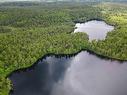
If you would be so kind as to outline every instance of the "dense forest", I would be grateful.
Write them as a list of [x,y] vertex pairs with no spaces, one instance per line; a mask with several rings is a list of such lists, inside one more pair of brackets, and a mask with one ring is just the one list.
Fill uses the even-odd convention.
[[[13,6],[13,4],[7,7],[0,5],[0,95],[8,95],[11,88],[11,83],[6,77],[13,71],[21,68],[25,68],[30,66],[34,63],[40,58],[46,54],[50,53],[61,54],[70,54],[75,53],[83,49],[87,49],[101,55],[107,56],[111,58],[119,59],[123,60],[127,60],[127,49],[126,51],[127,43],[127,8],[126,4],[110,3],[54,3],[48,3],[40,4],[36,3],[32,4],[22,4]],[[102,19],[106,21],[106,22],[115,26],[115,30],[109,33],[108,34],[105,40],[101,41],[96,41],[88,42],[88,36],[84,33],[73,33],[75,24],[75,22],[85,22],[91,19]],[[5,3],[8,4],[10,3]]]
[[109,3],[111,4],[107,3],[109,4],[104,4],[98,7],[104,8],[102,10],[102,14],[103,14],[106,21],[111,24],[115,26],[115,30],[111,32],[109,32],[105,40],[101,41],[94,41],[92,42],[90,47],[92,51],[93,51],[99,54],[104,55],[108,57],[109,57],[121,60],[127,60],[127,49],[126,51],[127,45],[127,39],[126,41],[127,37],[127,5],[125,4],[117,4]]
[[8,80],[4,78],[11,72],[17,69],[26,67],[31,65],[44,55],[48,53],[66,54],[70,53],[74,53],[82,49],[86,49],[88,39],[87,35],[83,33],[79,33],[73,34],[72,33],[74,30],[75,21],[84,21],[94,18],[101,17],[100,10],[100,9],[89,6],[91,5],[77,4],[57,4],[57,7],[55,3],[51,4],[44,4],[44,6],[36,6],[24,7],[18,7],[5,8],[1,7],[0,12],[0,43],[0,91],[0,95],[8,95],[10,87],[8,84],[10,84]]

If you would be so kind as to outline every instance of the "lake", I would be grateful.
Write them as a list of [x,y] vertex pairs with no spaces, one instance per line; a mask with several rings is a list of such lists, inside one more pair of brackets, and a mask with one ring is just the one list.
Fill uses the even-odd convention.
[[17,72],[11,73],[13,74],[9,77],[12,81],[14,90],[10,95],[127,95],[127,75],[126,77],[127,71],[127,62],[123,62],[115,61],[107,59],[100,58],[95,55],[91,54],[87,51],[83,51],[78,54],[74,56],[70,57],[64,56],[56,56],[54,55],[48,56],[39,61],[35,66],[27,69],[25,71],[21,70]]
[[75,25],[76,29],[75,28],[74,33],[79,32],[85,32],[89,37],[89,39],[90,41],[95,40],[104,40],[108,32],[112,31],[113,29],[114,31],[114,27],[110,25],[107,24],[103,21],[91,20],[93,21],[89,21],[85,23],[78,23]]
[[[33,66],[29,68],[21,70],[15,71],[8,78],[12,81],[13,85],[13,91],[9,94],[12,95],[127,95],[127,75],[126,77],[127,71],[127,62],[121,62],[109,59],[102,58],[97,56],[94,54],[90,53],[87,51],[83,51],[75,55],[70,56],[52,55],[48,55],[41,59]],[[88,34],[89,36],[90,41],[94,39],[99,40],[105,39],[107,32],[108,32],[114,29],[114,27],[112,26],[107,25],[105,22],[101,21],[90,21],[83,24],[76,24],[77,30],[76,28],[75,32],[84,32]]]

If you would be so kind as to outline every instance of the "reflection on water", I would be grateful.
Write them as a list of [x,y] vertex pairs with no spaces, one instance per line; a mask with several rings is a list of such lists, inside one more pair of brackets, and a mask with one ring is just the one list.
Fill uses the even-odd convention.
[[108,32],[112,31],[114,28],[114,27],[107,24],[103,21],[99,21],[94,20],[84,23],[77,23],[75,27],[77,28],[74,30],[74,33],[79,32],[85,32],[89,37],[90,42],[92,40],[101,40],[105,39],[106,36]]
[[9,77],[12,81],[14,85],[14,92],[10,94],[12,95],[127,95],[127,75],[126,77],[127,71],[127,64],[125,61],[122,65],[121,63],[117,61],[113,61],[99,58],[97,56],[90,54],[86,51],[82,51],[82,52],[72,57],[61,57],[51,56],[47,57],[34,66],[35,67],[30,70],[17,72],[15,72]]

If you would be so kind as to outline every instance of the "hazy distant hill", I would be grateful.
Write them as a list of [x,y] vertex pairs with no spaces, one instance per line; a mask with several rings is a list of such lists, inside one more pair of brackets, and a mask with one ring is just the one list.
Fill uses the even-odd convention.
[[112,2],[121,2],[126,1],[127,3],[127,0],[42,0],[40,1],[46,2],[50,2],[63,1],[71,1],[84,2],[101,2],[105,1]]
[[58,2],[56,1],[60,2],[59,1],[72,2],[104,2],[102,1],[111,2],[124,2],[122,1],[127,2],[127,0],[0,0],[0,2],[9,2],[7,1],[11,2],[22,1],[35,1],[48,2]]

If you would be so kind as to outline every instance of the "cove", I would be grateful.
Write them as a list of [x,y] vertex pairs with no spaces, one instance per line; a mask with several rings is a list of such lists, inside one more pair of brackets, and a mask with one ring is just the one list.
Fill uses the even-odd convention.
[[85,32],[89,37],[89,39],[90,41],[95,40],[104,40],[108,32],[112,31],[114,28],[114,27],[107,24],[103,21],[94,20],[90,20],[92,21],[89,21],[85,23],[78,23],[75,25],[76,29],[75,28],[74,33],[79,32]]
[[127,95],[127,75],[126,77],[127,71],[127,62],[121,62],[113,60],[102,58],[90,53],[86,51],[84,51],[72,56],[50,55],[48,55],[39,60],[35,65],[31,67],[24,70],[21,70],[13,72],[9,77],[13,84],[13,92],[10,93],[10,95]]

